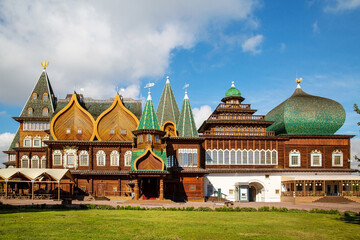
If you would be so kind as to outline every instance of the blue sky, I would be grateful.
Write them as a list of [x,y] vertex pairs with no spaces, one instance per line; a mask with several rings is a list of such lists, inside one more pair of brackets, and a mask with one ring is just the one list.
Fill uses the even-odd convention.
[[47,70],[57,98],[64,98],[67,93],[84,88],[84,96],[102,99],[114,97],[116,88],[125,88],[125,97],[142,98],[148,94],[145,85],[149,80],[156,84],[152,91],[153,102],[157,105],[168,74],[180,109],[184,94],[183,85],[190,83],[188,93],[198,124],[209,116],[233,81],[245,99],[244,103],[249,103],[258,110],[257,114],[265,114],[291,95],[296,88],[295,77],[303,77],[302,87],[307,93],[333,99],[344,105],[347,116],[345,124],[337,133],[354,135],[359,139],[359,128],[356,124],[360,119],[353,111],[353,103],[360,103],[360,0],[295,1],[243,1],[239,0],[213,1],[158,1],[129,3],[125,1],[108,1],[104,4],[96,1],[79,1],[75,3],[68,1],[51,2],[31,1],[1,1],[0,6],[0,70],[1,75],[0,104],[0,147],[5,148],[19,125],[10,117],[18,116],[42,70],[40,62],[47,59],[50,63]]

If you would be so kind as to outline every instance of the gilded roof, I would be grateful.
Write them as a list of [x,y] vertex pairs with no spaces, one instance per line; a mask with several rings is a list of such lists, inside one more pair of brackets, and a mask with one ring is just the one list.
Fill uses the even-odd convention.
[[171,87],[170,82],[168,79],[163,90],[159,104],[156,113],[160,125],[161,127],[164,123],[168,121],[172,121],[173,123],[177,123],[178,119],[180,113]]
[[311,95],[306,93],[298,86],[293,95],[269,112],[266,116],[266,121],[275,121],[272,125],[267,128],[268,131],[274,131],[278,134],[291,134],[296,135],[300,134],[305,135],[332,135],[343,125],[346,116],[345,111],[342,105],[335,101],[330,99]]

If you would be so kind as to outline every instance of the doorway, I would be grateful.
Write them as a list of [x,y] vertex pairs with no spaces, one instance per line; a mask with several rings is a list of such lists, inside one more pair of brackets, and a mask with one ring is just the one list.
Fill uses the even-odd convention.
[[153,177],[145,177],[140,179],[140,194],[143,200],[144,199],[150,199],[154,200],[159,197],[159,178]]

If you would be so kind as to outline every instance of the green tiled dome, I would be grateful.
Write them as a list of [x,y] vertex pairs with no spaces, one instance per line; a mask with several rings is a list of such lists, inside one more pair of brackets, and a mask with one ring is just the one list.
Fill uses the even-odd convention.
[[275,121],[272,125],[267,128],[268,131],[274,131],[278,134],[315,135],[332,135],[344,124],[345,118],[345,111],[342,105],[335,101],[330,99],[311,95],[306,93],[298,86],[293,95],[269,112],[266,116],[266,121]]
[[234,96],[241,96],[241,93],[235,86],[233,81],[232,84],[231,88],[226,91],[225,96],[225,97]]

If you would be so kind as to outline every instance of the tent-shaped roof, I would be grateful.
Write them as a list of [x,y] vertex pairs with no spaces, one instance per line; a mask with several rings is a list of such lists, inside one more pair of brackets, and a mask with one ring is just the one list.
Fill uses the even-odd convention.
[[12,177],[18,174],[20,174],[24,176],[30,180],[34,180],[36,179],[40,176],[46,174],[55,180],[58,181],[65,178],[67,179],[71,179],[72,181],[72,175],[71,175],[69,170],[67,169],[39,169],[19,168],[7,168],[5,169],[0,169],[0,178],[3,179],[7,179],[11,180]]
[[152,101],[151,94],[150,91],[144,109],[143,114],[142,114],[138,128],[138,130],[147,129],[151,129],[160,130],[160,129],[156,114],[155,113],[154,107]]
[[189,99],[186,91],[185,94],[181,111],[177,125],[178,135],[181,137],[198,137],[198,133],[196,127],[193,115],[191,108]]

